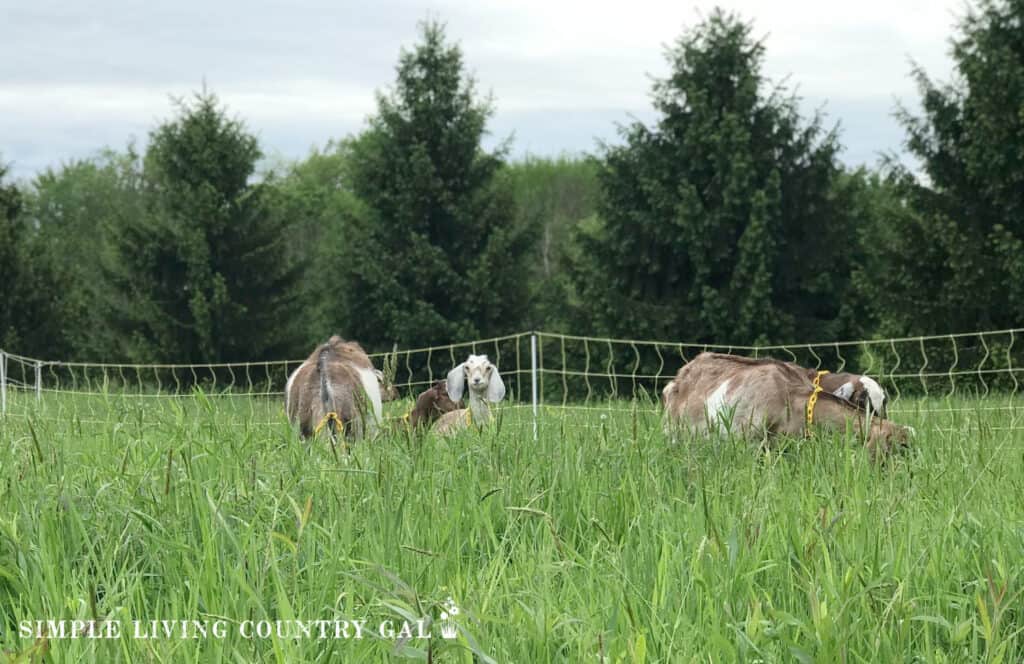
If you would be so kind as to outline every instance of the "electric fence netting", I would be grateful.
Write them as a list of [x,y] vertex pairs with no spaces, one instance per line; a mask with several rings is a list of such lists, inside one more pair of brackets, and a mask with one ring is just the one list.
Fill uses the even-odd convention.
[[[808,367],[870,375],[880,382],[889,394],[891,419],[950,432],[1024,429],[1024,412],[1018,395],[1024,376],[1024,328],[1006,330],[873,340],[761,346],[719,345],[588,337],[536,331],[428,348],[399,349],[370,356],[401,395],[399,402],[384,405],[387,418],[407,413],[411,400],[471,354],[486,354],[498,366],[508,390],[507,402],[498,409],[503,425],[536,430],[538,426],[602,427],[603,418],[624,412],[652,421],[660,417],[660,391],[682,365],[704,350],[792,361]],[[251,428],[284,425],[283,390],[288,377],[304,360],[207,364],[147,364],[71,362],[37,359],[0,351],[0,412],[5,418],[70,420],[79,425],[109,425],[124,421],[179,422],[191,409],[217,407],[219,422]]]

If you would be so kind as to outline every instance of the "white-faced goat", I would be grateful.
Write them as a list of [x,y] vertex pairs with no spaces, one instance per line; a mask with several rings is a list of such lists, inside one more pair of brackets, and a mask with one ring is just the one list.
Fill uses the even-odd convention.
[[864,413],[851,402],[830,392],[823,385],[817,390],[806,370],[791,363],[768,359],[756,359],[716,353],[702,353],[682,367],[663,391],[667,431],[674,437],[682,430],[702,438],[724,432],[764,441],[777,434],[804,435],[813,429],[844,431],[848,429],[860,435],[873,456],[907,444],[911,430],[887,420]]
[[434,430],[443,436],[471,426],[482,427],[490,421],[490,412],[488,404],[500,402],[506,394],[506,389],[497,369],[488,359],[486,355],[470,355],[467,360],[454,368],[449,372],[446,383],[448,395],[455,402],[459,402],[468,384],[469,408],[456,410],[443,414],[434,425]]
[[302,437],[308,437],[325,428],[334,439],[339,430],[349,439],[372,435],[379,429],[382,413],[382,403],[380,373],[374,370],[371,360],[358,343],[333,336],[327,342],[317,347],[309,357],[288,379],[285,390],[285,406],[289,420],[298,424]]

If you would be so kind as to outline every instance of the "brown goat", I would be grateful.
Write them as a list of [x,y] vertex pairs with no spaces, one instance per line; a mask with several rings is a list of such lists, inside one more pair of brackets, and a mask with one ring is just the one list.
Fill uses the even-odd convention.
[[[716,353],[702,353],[682,367],[663,392],[667,428],[673,433],[681,427],[703,437],[724,430],[750,438],[764,439],[779,434],[795,436],[808,433],[807,406],[815,390],[806,370],[790,363],[769,359],[756,359]],[[848,426],[866,439],[866,445],[873,455],[907,443],[909,429],[880,418],[865,417],[852,403],[823,389],[818,393],[813,413],[813,428],[844,431]]]
[[[338,336],[332,336],[327,342],[317,347],[309,357],[288,379],[285,391],[285,405],[289,420],[298,424],[302,437],[311,437],[320,427],[326,427],[332,436],[336,435],[339,423],[346,438],[360,438],[376,431],[381,419],[381,384],[370,359],[358,343],[344,340]],[[332,412],[340,422],[329,416]]]
[[428,428],[444,414],[461,408],[460,404],[452,400],[447,393],[445,381],[439,381],[419,394],[412,410],[404,417],[394,422],[397,429],[405,427],[414,430],[420,430]]

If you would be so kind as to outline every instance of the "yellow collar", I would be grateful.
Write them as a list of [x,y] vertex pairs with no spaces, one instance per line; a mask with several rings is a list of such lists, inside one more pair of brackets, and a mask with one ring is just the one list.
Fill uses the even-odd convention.
[[829,373],[827,370],[819,370],[813,381],[813,391],[808,400],[806,411],[806,420],[808,431],[813,424],[814,418],[814,411],[819,395],[823,390],[820,384],[822,376]]

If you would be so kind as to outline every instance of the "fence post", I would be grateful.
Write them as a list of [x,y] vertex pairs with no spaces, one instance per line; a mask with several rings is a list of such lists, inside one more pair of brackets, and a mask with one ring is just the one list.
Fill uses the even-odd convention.
[[6,353],[2,350],[0,350],[0,416],[6,416],[7,393],[6,391],[7,377],[6,371],[7,369],[7,358]]
[[533,424],[533,440],[538,441],[538,377],[537,354],[537,335],[531,332],[531,386],[532,402]]
[[42,382],[42,361],[36,361],[35,366],[35,386],[36,396],[37,402],[41,400]]

